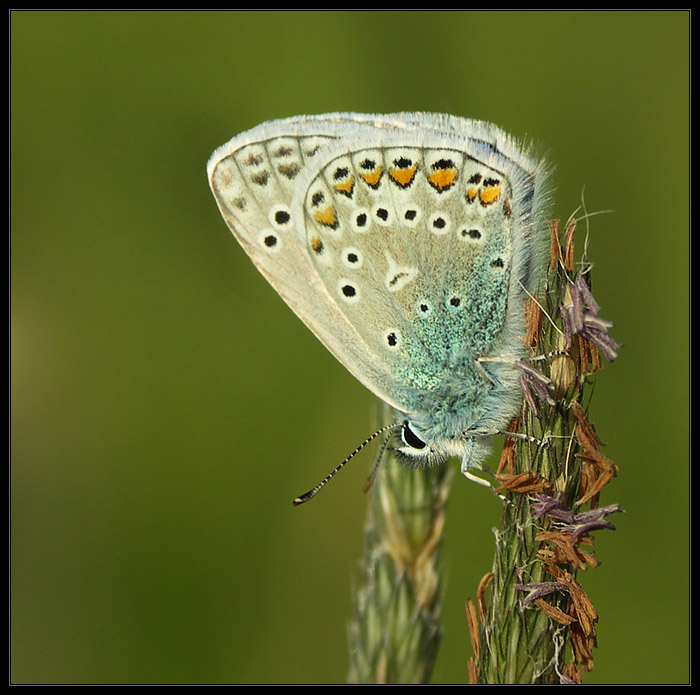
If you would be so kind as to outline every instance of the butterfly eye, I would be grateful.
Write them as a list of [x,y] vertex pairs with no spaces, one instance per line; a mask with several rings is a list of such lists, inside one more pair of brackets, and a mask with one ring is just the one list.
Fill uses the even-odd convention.
[[408,422],[404,422],[401,432],[402,442],[413,449],[424,449],[427,445],[411,430]]

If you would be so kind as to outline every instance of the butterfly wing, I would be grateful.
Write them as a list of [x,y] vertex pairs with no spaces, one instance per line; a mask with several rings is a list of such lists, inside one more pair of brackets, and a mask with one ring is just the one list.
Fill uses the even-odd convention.
[[301,174],[324,148],[337,138],[356,139],[371,117],[331,114],[326,116],[293,118],[261,125],[236,137],[215,151],[208,162],[207,169],[211,188],[223,217],[232,232],[256,266],[285,301],[317,336],[356,376],[361,375],[361,381],[389,404],[399,406],[379,385],[390,381],[390,376],[380,357],[369,350],[358,330],[338,308],[336,298],[329,294],[312,263],[305,245],[300,242],[302,236],[295,229],[292,213],[295,185]]
[[[306,169],[295,186],[294,224],[328,296],[335,299],[337,309],[360,335],[364,348],[389,371],[389,379],[380,387],[403,412],[416,413],[441,405],[476,386],[475,360],[487,354],[513,358],[522,355],[523,301],[534,280],[541,248],[543,168],[492,127],[456,119],[431,119],[416,113],[397,127],[392,116],[383,128],[363,133],[362,138],[335,140]],[[342,347],[336,356],[362,381],[369,382]]]
[[458,378],[473,376],[473,357],[491,351],[513,353],[517,333],[506,317],[523,293],[520,284],[532,285],[531,236],[536,225],[541,167],[494,127],[458,118],[423,114],[387,115],[333,114],[269,122],[235,138],[215,152],[208,165],[210,184],[224,219],[252,260],[285,301],[350,372],[384,401],[404,412],[419,411],[426,397],[443,383],[446,375]]

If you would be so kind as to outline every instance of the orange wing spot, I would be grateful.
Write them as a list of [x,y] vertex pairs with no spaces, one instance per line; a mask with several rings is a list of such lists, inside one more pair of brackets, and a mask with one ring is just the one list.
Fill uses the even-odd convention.
[[415,176],[417,168],[415,164],[413,166],[402,168],[392,168],[389,172],[390,177],[399,185],[402,187],[408,186],[413,180]]
[[320,238],[318,237],[312,237],[311,242],[311,247],[314,252],[319,253],[323,248],[323,244]]
[[475,200],[478,194],[478,191],[476,187],[472,187],[468,189],[466,193],[467,201],[471,203]]
[[439,169],[431,173],[428,178],[431,185],[439,191],[445,190],[453,185],[457,177],[457,173],[456,169],[450,168],[443,169]]
[[332,206],[329,206],[322,210],[317,210],[314,215],[316,222],[325,226],[335,228],[338,224],[336,212]]
[[349,176],[346,180],[335,185],[335,190],[351,198],[353,192],[355,180],[353,176]]
[[500,185],[495,185],[491,186],[487,186],[482,189],[479,197],[482,205],[486,206],[491,204],[499,198],[501,191]]
[[383,172],[382,167],[377,167],[373,170],[365,173],[364,171],[361,175],[367,185],[374,188],[378,185],[381,178]]

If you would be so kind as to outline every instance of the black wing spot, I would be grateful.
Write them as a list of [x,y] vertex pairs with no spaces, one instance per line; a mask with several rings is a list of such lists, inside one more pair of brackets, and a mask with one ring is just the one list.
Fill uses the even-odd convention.
[[389,216],[389,211],[385,208],[378,208],[375,213],[378,218],[385,222],[386,222]]
[[290,221],[290,216],[289,212],[282,210],[278,210],[274,216],[275,222],[280,225],[283,225]]

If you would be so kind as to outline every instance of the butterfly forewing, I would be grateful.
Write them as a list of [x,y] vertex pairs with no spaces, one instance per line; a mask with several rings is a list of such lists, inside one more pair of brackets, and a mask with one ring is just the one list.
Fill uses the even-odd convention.
[[390,404],[398,405],[387,390],[392,380],[389,370],[373,352],[357,329],[338,308],[335,293],[329,294],[314,268],[307,248],[296,229],[292,213],[297,180],[323,148],[347,128],[347,124],[315,119],[307,120],[293,120],[264,125],[235,138],[213,154],[208,166],[210,185],[226,223],[260,271],[286,302],[320,339],[365,385]]

